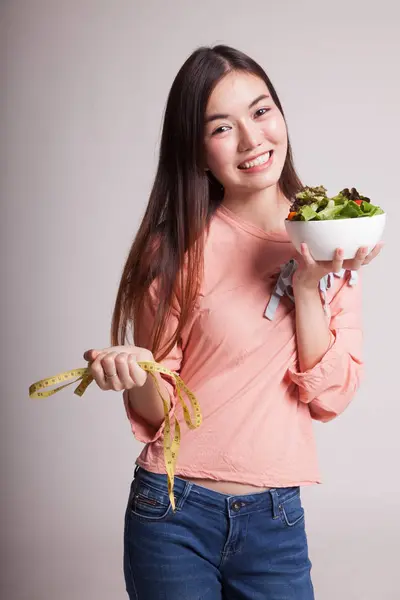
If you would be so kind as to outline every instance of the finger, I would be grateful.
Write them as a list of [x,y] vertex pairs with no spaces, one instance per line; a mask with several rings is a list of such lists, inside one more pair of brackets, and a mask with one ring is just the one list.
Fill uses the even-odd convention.
[[100,351],[93,349],[89,349],[91,350],[87,350],[83,355],[84,360],[85,360],[89,362],[93,362],[100,352]]
[[368,254],[368,247],[361,247],[357,252],[354,258],[351,262],[350,270],[358,270],[363,264]]
[[101,364],[104,372],[105,380],[110,386],[110,387],[114,387],[114,383],[118,383],[119,379],[117,370],[115,360],[118,354],[118,353],[113,351],[107,353],[101,360]]
[[128,359],[128,363],[130,375],[135,384],[139,386],[143,386],[147,379],[147,373],[138,364],[135,357],[131,354]]
[[300,252],[306,265],[312,267],[310,266],[315,266],[315,261],[312,256],[306,243],[302,243],[300,247]]
[[130,374],[128,359],[134,355],[129,355],[125,351],[117,355],[115,359],[115,366],[118,377],[114,377],[109,380],[111,387],[116,391],[120,391],[123,389],[131,389],[134,385],[134,381]]
[[332,270],[335,274],[336,273],[340,272],[343,267],[343,258],[344,254],[343,249],[339,248],[338,247],[335,251],[332,263]]
[[108,383],[106,382],[104,371],[101,360],[107,355],[107,352],[100,352],[95,359],[89,366],[89,371],[99,387],[103,390],[109,389]]
[[368,264],[379,254],[382,249],[385,243],[381,242],[377,244],[369,254],[365,257],[364,261],[364,265]]

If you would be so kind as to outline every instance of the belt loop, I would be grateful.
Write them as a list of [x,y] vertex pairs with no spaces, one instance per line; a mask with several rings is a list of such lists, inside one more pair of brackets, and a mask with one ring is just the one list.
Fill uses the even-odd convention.
[[280,501],[278,493],[276,489],[271,489],[270,492],[272,503],[272,507],[273,519],[275,519],[279,518],[279,515]]
[[185,484],[184,488],[182,492],[176,500],[176,509],[178,510],[182,508],[193,487],[193,482],[186,481]]

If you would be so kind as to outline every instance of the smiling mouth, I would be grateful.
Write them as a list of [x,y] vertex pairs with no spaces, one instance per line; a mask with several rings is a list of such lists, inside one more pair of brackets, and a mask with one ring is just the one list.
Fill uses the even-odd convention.
[[244,162],[239,165],[238,167],[240,170],[244,170],[256,167],[264,164],[268,162],[271,157],[273,153],[273,150],[270,151],[260,156],[253,160]]

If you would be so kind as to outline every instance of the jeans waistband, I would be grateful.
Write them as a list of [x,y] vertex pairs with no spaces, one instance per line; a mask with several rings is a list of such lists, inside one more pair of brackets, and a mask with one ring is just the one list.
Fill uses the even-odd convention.
[[[299,494],[301,489],[297,486],[291,487],[273,488],[253,494],[231,495],[215,491],[185,480],[175,475],[174,484],[174,495],[186,498],[190,496],[198,502],[222,512],[228,511],[233,514],[240,511],[241,515],[255,511],[265,509],[271,509],[274,515],[278,516],[280,505],[286,502],[291,498]],[[161,492],[167,493],[168,489],[167,478],[166,474],[160,474],[151,472],[141,467],[137,466],[135,470],[135,480],[144,482]]]

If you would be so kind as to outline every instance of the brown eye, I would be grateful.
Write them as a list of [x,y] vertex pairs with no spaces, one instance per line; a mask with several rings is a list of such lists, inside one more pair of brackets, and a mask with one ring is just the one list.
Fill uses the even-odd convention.
[[270,108],[264,108],[266,107],[262,108],[261,108],[256,111],[255,116],[258,117],[262,116],[271,110]]
[[223,133],[227,130],[229,130],[229,127],[227,126],[222,126],[218,128],[211,134],[213,135],[220,134],[218,133]]

